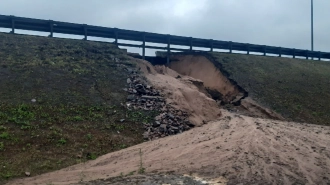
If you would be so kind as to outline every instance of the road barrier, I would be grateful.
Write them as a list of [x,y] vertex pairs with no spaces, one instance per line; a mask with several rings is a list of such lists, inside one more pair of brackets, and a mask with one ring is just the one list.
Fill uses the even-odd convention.
[[[86,41],[89,36],[104,38],[111,38],[116,40],[113,42],[119,46],[135,47],[142,48],[143,59],[145,56],[145,48],[166,50],[168,54],[172,51],[196,51],[193,47],[205,48],[211,51],[218,49],[227,50],[231,53],[234,51],[246,52],[247,55],[253,52],[261,53],[266,56],[268,54],[278,55],[280,57],[284,55],[295,57],[303,57],[307,59],[312,58],[316,58],[320,60],[325,59],[330,59],[330,53],[328,52],[314,51],[270,46],[236,42],[207,39],[161,34],[137,31],[103,27],[84,24],[78,24],[58,21],[37,19],[12,16],[0,15],[0,28],[7,28],[11,29],[11,33],[15,33],[15,29],[44,32],[50,32],[49,36],[53,37],[54,33],[78,35],[82,35]],[[143,43],[141,44],[134,44],[118,43],[119,39],[131,41],[138,41]],[[166,44],[168,46],[164,47],[146,45],[146,43]],[[171,47],[171,45],[188,46],[190,49],[183,49]]]

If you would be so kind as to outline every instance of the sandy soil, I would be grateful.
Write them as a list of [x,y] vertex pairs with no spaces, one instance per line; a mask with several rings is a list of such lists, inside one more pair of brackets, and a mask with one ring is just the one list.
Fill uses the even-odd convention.
[[206,57],[202,56],[186,55],[176,55],[172,57],[173,62],[170,63],[170,68],[176,71],[180,74],[192,77],[196,79],[201,79],[204,83],[205,87],[218,91],[224,96],[221,98],[229,102],[235,98],[240,93],[236,86],[231,83],[220,71],[220,70],[215,67],[213,63],[209,61]]
[[247,117],[226,112],[223,110],[224,118],[214,121],[181,134],[145,143],[102,156],[93,161],[77,165],[58,171],[34,177],[14,181],[8,184],[44,184],[48,183],[59,184],[66,184],[118,176],[122,173],[126,174],[139,169],[140,159],[139,149],[142,149],[142,161],[147,173],[174,172],[178,174],[187,174],[196,173],[203,178],[216,178],[223,177],[228,180],[228,184],[302,184],[323,184],[330,183],[330,128],[320,126]]
[[240,114],[241,114],[252,117],[266,118],[278,120],[285,120],[281,115],[271,110],[260,105],[249,97],[247,97],[241,100],[241,104],[240,106],[236,106],[237,110],[240,110]]
[[[94,184],[101,181],[105,184],[111,182],[109,178],[131,173],[139,170],[141,162],[147,174],[154,174],[173,173],[179,175],[194,174],[206,180],[217,179],[217,182],[208,184],[325,184],[330,183],[330,127],[321,126],[245,116],[219,109],[216,102],[203,93],[194,83],[194,79],[188,77],[174,78],[177,74],[169,69],[160,67],[162,71],[160,75],[152,66],[143,64],[140,69],[146,72],[146,77],[153,83],[156,88],[162,89],[164,94],[172,105],[188,111],[192,115],[191,120],[195,121],[195,124],[200,126],[181,134],[143,143],[135,146],[102,156],[95,160],[38,176],[14,180],[7,184],[17,184],[31,185],[40,184],[82,184],[86,182],[99,179]],[[202,124],[203,120],[208,124]]]
[[200,126],[210,121],[221,117],[221,112],[217,103],[217,102],[209,97],[204,93],[205,91],[202,81],[195,79],[191,77],[185,76],[178,78],[179,74],[172,70],[163,66],[156,66],[154,69],[153,66],[146,62],[141,61],[140,66],[142,71],[145,72],[145,75],[148,81],[152,83],[154,87],[161,91],[166,98],[166,103],[178,109],[185,111],[189,114],[189,121],[196,126]]

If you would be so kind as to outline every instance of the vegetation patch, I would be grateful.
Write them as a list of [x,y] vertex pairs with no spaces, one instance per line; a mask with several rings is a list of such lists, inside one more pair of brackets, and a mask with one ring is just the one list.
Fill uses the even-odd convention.
[[233,80],[247,91],[252,98],[263,105],[272,109],[289,119],[296,121],[322,125],[330,125],[330,95],[330,63],[325,61],[317,61],[301,59],[296,59],[273,57],[255,56],[249,55],[217,53],[209,53],[216,66],[229,78]]
[[143,142],[143,123],[150,123],[158,112],[146,111],[129,111],[121,104],[126,102],[127,93],[123,90],[127,84],[128,69],[135,68],[135,64],[131,62],[125,53],[112,44],[86,41],[6,34],[0,33],[0,123],[0,185],[12,178],[25,176],[25,172],[30,172],[32,176],[66,167],[78,163],[95,159],[101,155],[128,147]]

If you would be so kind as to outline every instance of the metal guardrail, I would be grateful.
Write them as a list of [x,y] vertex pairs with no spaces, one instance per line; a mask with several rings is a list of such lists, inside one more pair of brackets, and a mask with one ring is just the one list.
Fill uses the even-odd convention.
[[[234,51],[242,51],[247,53],[254,52],[262,53],[263,55],[272,54],[280,56],[287,55],[294,57],[316,58],[320,59],[330,59],[330,52],[325,52],[305,50],[290,48],[286,48],[262,45],[224,41],[208,39],[204,39],[180,36],[161,34],[128,30],[95,26],[84,24],[78,24],[58,21],[37,19],[12,16],[0,15],[0,27],[11,29],[11,33],[15,33],[15,29],[44,32],[49,32],[52,38],[54,33],[78,35],[84,36],[85,41],[90,36],[104,38],[110,38],[115,39],[115,44],[120,46],[137,47],[142,48],[143,58],[145,55],[145,49],[147,48],[167,50],[168,54],[171,51],[194,51],[192,47],[206,48],[212,51],[215,49],[220,49],[227,50],[231,53]],[[130,44],[118,43],[119,39],[131,41],[139,41],[143,43],[141,45],[135,44]],[[146,42],[150,43],[165,44],[168,46],[166,47],[150,46],[146,45]],[[190,49],[171,48],[171,45],[188,46]]]

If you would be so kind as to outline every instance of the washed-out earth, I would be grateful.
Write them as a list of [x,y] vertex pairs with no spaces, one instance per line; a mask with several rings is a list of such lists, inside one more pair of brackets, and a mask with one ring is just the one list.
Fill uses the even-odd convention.
[[145,185],[208,184],[213,185],[236,184],[330,184],[330,129],[329,125],[330,97],[330,64],[326,62],[284,58],[217,53],[181,53],[173,54],[169,65],[153,65],[149,62],[132,57],[112,44],[84,41],[4,34],[0,34],[0,39],[4,41],[0,45],[0,93],[1,97],[0,114],[0,168],[1,182],[8,185],[65,184],[95,185],[102,184],[138,184]]

